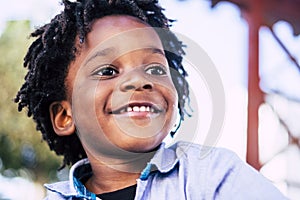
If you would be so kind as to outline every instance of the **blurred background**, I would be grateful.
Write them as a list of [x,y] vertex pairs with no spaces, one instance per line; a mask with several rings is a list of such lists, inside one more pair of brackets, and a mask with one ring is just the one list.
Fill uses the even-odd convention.
[[[300,70],[299,66],[300,52],[300,39],[296,28],[289,21],[277,19],[275,23],[259,25],[258,31],[259,37],[257,41],[251,41],[251,14],[247,13],[237,1],[183,0],[162,0],[161,5],[166,9],[165,13],[169,18],[178,20],[173,25],[173,30],[186,36],[199,44],[210,58],[216,67],[222,79],[226,98],[226,110],[224,124],[216,145],[230,149],[235,152],[243,159],[259,170],[268,178],[286,195],[291,199],[300,199]],[[13,99],[21,84],[26,71],[22,66],[23,58],[29,45],[32,41],[28,36],[34,28],[50,21],[62,8],[59,0],[27,0],[25,4],[19,0],[3,1],[0,10],[0,51],[1,55],[0,64],[0,157],[0,199],[41,199],[45,196],[44,183],[68,179],[68,169],[58,170],[62,162],[62,158],[56,156],[42,140],[41,134],[35,130],[35,126],[32,120],[26,117],[26,112],[17,113],[17,105],[13,103]],[[260,59],[254,58],[258,62],[259,68],[257,74],[259,81],[250,83],[257,84],[258,97],[249,95],[258,99],[259,104],[257,108],[249,111],[257,111],[258,118],[254,120],[254,125],[250,127],[248,106],[250,101],[248,95],[249,59],[253,42],[258,45],[256,52]],[[197,95],[199,117],[204,125],[210,120],[206,118],[211,110],[209,106],[209,93],[202,96]],[[257,131],[257,140],[248,137],[249,127]],[[192,90],[202,90],[194,85],[200,80],[191,76]],[[195,142],[202,143],[202,136],[194,138]],[[208,125],[204,126],[201,132],[206,132]],[[299,0],[289,0],[299,5]],[[247,3],[247,0],[239,2]],[[254,159],[248,157],[254,155]],[[258,122],[256,127],[255,120]]]

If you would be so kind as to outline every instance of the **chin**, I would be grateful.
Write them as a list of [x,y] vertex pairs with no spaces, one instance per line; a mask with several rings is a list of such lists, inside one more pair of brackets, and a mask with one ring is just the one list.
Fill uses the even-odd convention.
[[162,143],[162,140],[158,141],[153,141],[152,139],[150,142],[148,138],[148,141],[138,141],[130,144],[124,148],[123,149],[130,152],[137,153],[146,153],[151,152],[156,150],[158,146]]

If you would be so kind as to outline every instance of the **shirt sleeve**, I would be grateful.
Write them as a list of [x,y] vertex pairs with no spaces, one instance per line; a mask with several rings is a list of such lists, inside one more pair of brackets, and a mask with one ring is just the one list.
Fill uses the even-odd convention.
[[287,199],[274,185],[272,182],[265,177],[259,172],[243,161],[233,152],[227,151],[227,155],[223,157],[224,162],[222,177],[216,188],[215,187],[214,199],[233,199],[254,200],[252,199],[263,200],[269,199],[276,200],[280,200]]

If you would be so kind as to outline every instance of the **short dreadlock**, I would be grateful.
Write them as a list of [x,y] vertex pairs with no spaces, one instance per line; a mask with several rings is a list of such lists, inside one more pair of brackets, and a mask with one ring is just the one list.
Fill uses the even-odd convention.
[[170,51],[165,51],[169,66],[172,68],[172,79],[177,91],[179,99],[178,106],[181,120],[186,112],[184,108],[185,103],[189,98],[189,93],[188,84],[185,78],[188,75],[182,65],[183,45],[169,29],[173,21],[166,18],[162,11],[164,10],[158,4],[158,0],[79,0],[75,1],[63,0],[64,10],[53,18],[50,22],[32,32],[30,37],[38,37],[30,46],[24,60],[24,67],[27,67],[28,71],[25,77],[25,81],[21,88],[16,95],[15,102],[18,103],[18,110],[20,111],[26,106],[28,110],[27,115],[32,118],[36,123],[36,129],[42,133],[43,138],[48,144],[51,150],[55,151],[57,155],[64,155],[63,166],[71,164],[87,156],[77,135],[73,134],[69,136],[61,137],[54,132],[50,119],[49,106],[53,101],[61,101],[66,99],[66,92],[65,79],[67,75],[70,62],[75,59],[75,54],[80,51],[75,45],[75,38],[79,35],[80,43],[84,42],[86,35],[90,32],[91,26],[94,20],[108,15],[119,14],[129,15],[138,18],[151,26],[165,30],[162,41],[164,48]]

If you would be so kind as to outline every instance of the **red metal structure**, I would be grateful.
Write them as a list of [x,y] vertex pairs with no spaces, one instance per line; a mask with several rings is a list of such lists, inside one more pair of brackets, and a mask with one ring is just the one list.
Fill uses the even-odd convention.
[[259,86],[260,77],[259,76],[259,33],[260,27],[265,26],[270,28],[273,35],[283,49],[289,56],[292,61],[296,64],[299,69],[299,65],[280,41],[276,35],[272,30],[272,26],[279,21],[287,21],[293,28],[293,34],[296,36],[300,34],[300,0],[211,0],[213,7],[221,1],[233,3],[238,6],[242,14],[242,17],[247,21],[249,28],[249,46],[248,61],[248,111],[247,134],[247,150],[246,161],[255,168],[259,170],[261,166],[259,159],[258,132],[258,111],[259,107],[264,101],[264,95]]

